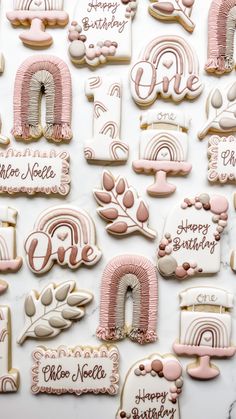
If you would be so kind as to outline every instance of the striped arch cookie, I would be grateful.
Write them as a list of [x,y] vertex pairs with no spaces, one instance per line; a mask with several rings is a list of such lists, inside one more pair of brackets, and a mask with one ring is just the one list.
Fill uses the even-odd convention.
[[25,248],[28,265],[31,271],[38,275],[49,271],[55,262],[62,266],[67,266],[71,269],[76,269],[83,264],[91,266],[97,263],[101,256],[101,252],[96,245],[96,235],[95,226],[90,216],[84,211],[76,207],[67,205],[69,206],[62,206],[50,207],[41,214],[35,223],[33,231],[29,234],[25,242]]
[[186,98],[192,100],[199,96],[203,88],[203,85],[199,77],[199,70],[198,59],[194,51],[186,41],[182,37],[172,35],[160,36],[155,38],[144,47],[137,61],[132,68],[130,73],[131,93],[134,100],[139,106],[149,106],[155,102],[160,95],[163,99],[171,99],[175,102],[179,102]]
[[109,163],[122,164],[127,161],[129,153],[129,146],[120,139],[121,113],[122,87],[120,78],[115,77],[91,77],[86,81],[85,88],[85,93],[88,99],[89,100],[94,102],[93,116],[93,138],[85,142],[84,154],[86,159],[89,163]]
[[68,23],[69,15],[63,10],[64,0],[14,0],[14,10],[7,13],[7,17],[8,19],[14,27],[23,26],[30,26],[30,29],[21,33],[19,37],[25,45],[32,47],[47,47],[51,45],[53,41],[53,39],[51,35],[45,32],[45,27],[48,26],[52,27],[59,26],[64,26]]
[[205,68],[207,72],[212,73],[221,74],[232,71],[235,66],[233,55],[234,53],[234,40],[236,16],[236,0],[213,0],[209,11],[208,30],[208,59]]
[[[104,271],[102,278],[100,312],[100,322],[97,331],[97,337],[102,340],[107,341],[114,341],[121,340],[128,336],[131,340],[140,344],[150,343],[156,341],[157,337],[156,331],[158,296],[158,288],[157,273],[155,268],[151,262],[147,258],[137,255],[122,255],[114,258],[109,262]],[[125,298],[128,288],[132,288],[133,302],[133,320],[132,325],[129,329],[125,324]]]
[[[14,125],[12,133],[16,139],[28,141],[37,139],[44,135],[46,139],[56,142],[69,141],[72,137],[71,122],[72,100],[72,94],[71,77],[69,69],[65,62],[58,57],[47,55],[36,55],[25,60],[19,68],[16,75],[14,90]],[[42,88],[45,94],[46,100],[46,126],[43,128],[40,121],[40,103]]]

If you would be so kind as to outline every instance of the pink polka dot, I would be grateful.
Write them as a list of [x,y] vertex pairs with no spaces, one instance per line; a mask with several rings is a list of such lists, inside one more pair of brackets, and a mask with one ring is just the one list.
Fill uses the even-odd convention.
[[182,373],[182,369],[180,364],[175,360],[168,360],[170,361],[166,361],[163,366],[163,373],[165,378],[169,381],[174,381],[178,379],[181,375]]
[[151,363],[147,364],[145,366],[145,371],[148,373],[150,373],[152,369],[151,364]]
[[186,270],[181,266],[180,266],[176,268],[175,273],[178,278],[182,278],[186,277]]
[[216,214],[219,214],[227,212],[228,208],[228,203],[227,199],[223,196],[217,195],[215,196],[213,196],[210,200],[211,211]]

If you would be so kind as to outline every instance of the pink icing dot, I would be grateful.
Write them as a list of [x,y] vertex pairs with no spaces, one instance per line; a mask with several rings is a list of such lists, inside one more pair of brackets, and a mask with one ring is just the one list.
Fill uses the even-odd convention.
[[169,241],[165,238],[164,238],[161,240],[161,244],[165,245],[166,247],[169,243]]
[[86,50],[86,56],[90,59],[94,59],[96,56],[96,52],[94,48],[90,48]]
[[182,266],[178,266],[180,267],[177,267],[175,271],[175,275],[179,278],[184,278],[186,276],[186,272],[184,268]]
[[187,270],[187,273],[189,276],[193,276],[195,274],[195,270],[192,268],[191,268]]
[[158,254],[160,257],[164,257],[166,253],[165,252],[164,250],[160,250],[159,249]]
[[190,267],[194,269],[197,267],[197,263],[195,262],[190,262]]
[[220,219],[223,220],[227,220],[228,219],[228,215],[226,213],[222,213],[221,215],[220,213]]
[[172,400],[176,400],[178,396],[178,394],[176,393],[172,393],[171,397],[172,395]]
[[185,202],[184,201],[181,205],[182,210],[183,209],[186,209],[188,206],[189,205]]
[[101,49],[102,54],[105,56],[109,55],[109,48],[105,46],[104,45]]
[[202,203],[200,202],[196,202],[195,205],[196,210],[197,209],[201,209],[202,207]]
[[165,251],[165,252],[167,255],[171,254],[172,250],[170,246],[166,246]]
[[170,389],[170,392],[173,393],[177,393],[177,389],[178,390],[176,386],[173,385]]
[[[168,360],[170,361],[166,361],[163,366],[163,373],[165,378],[169,381],[174,381],[178,379],[180,377],[182,373],[182,369],[180,364],[175,360]],[[172,394],[172,397],[174,397],[174,394]]]
[[150,373],[152,369],[151,364],[147,364],[146,366],[145,364],[145,371],[148,373]]
[[213,196],[210,200],[211,211],[216,214],[219,214],[227,212],[228,208],[228,203],[227,199],[223,196],[217,195],[215,196]]
[[111,56],[115,55],[116,51],[116,47],[112,45],[109,47],[109,55],[113,55]]

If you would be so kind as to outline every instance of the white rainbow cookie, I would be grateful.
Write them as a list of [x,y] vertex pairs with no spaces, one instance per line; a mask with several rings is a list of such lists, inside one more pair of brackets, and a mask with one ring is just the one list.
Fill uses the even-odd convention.
[[220,269],[220,251],[221,247],[220,243],[222,234],[227,224],[228,201],[224,196],[218,195],[209,196],[205,193],[191,199],[185,198],[183,202],[172,209],[167,217],[165,225],[163,237],[158,248],[158,271],[165,277],[174,277],[180,280],[197,275],[210,274],[217,273]]
[[102,177],[102,189],[96,189],[93,191],[94,197],[100,206],[97,210],[98,214],[109,223],[106,228],[106,231],[111,234],[118,236],[128,235],[134,232],[138,232],[153,240],[156,236],[156,232],[152,230],[148,227],[149,213],[149,209],[147,204],[143,199],[139,197],[136,190],[131,185],[130,187],[125,177],[119,176],[116,180],[109,171],[104,171]]
[[31,195],[38,193],[49,195],[50,194],[58,194],[64,196],[68,194],[70,190],[69,159],[68,153],[64,151],[57,152],[56,150],[44,151],[34,150],[27,148],[23,151],[15,150],[9,147],[6,151],[0,151],[0,194],[7,193],[9,194],[24,193]]
[[93,67],[111,61],[130,61],[132,53],[132,21],[136,13],[138,0],[122,0],[110,1],[84,0],[78,2],[74,13],[75,19],[71,24],[68,37],[70,42],[69,50],[69,54],[72,62],[77,65],[81,65],[86,64]]
[[84,290],[77,290],[75,281],[71,280],[72,281],[66,281],[56,285],[52,283],[47,286],[39,293],[33,290],[28,294],[25,300],[24,311],[25,309],[25,326],[17,342],[22,345],[27,338],[40,339],[46,339],[55,337],[62,331],[70,327],[74,321],[81,319],[85,314],[85,306],[90,303],[93,297],[92,294]]
[[170,0],[166,1],[160,0],[148,0],[152,3],[149,6],[149,13],[155,18],[162,21],[178,21],[188,32],[193,32],[195,25],[191,18],[192,10],[195,0]]
[[209,12],[208,25],[208,59],[205,67],[206,71],[210,73],[223,74],[232,71],[235,66],[234,57],[233,59],[234,49],[235,21],[236,0],[212,0]]
[[6,306],[0,306],[0,366],[0,393],[17,392],[19,385],[19,374],[18,370],[12,368],[11,361],[11,322],[10,309]]
[[171,99],[175,102],[179,102],[186,98],[192,100],[199,96],[203,89],[203,85],[199,77],[199,70],[198,59],[195,53],[188,43],[181,37],[174,35],[158,36],[150,41],[142,51],[137,62],[133,65],[130,75],[131,93],[134,100],[139,106],[149,106],[156,101],[159,95],[164,99]]
[[210,358],[215,357],[224,358],[233,356],[236,352],[236,347],[232,346],[231,341],[231,312],[233,308],[233,294],[221,289],[206,287],[188,288],[180,294],[181,321],[180,324],[180,340],[172,346],[177,355],[188,356],[197,356],[197,362],[187,366],[187,371],[190,376],[197,379],[208,380],[217,377],[220,372],[217,367],[210,363]]
[[220,137],[215,135],[210,137],[208,144],[208,155],[209,159],[208,174],[208,180],[211,182],[221,182],[219,183],[236,182],[236,138],[232,136],[224,137]]
[[214,88],[210,93],[207,100],[206,107],[207,120],[203,127],[199,133],[198,136],[201,141],[207,134],[218,133],[222,134],[235,132],[236,130],[236,81],[227,86],[219,87]]
[[117,394],[119,387],[119,353],[116,346],[103,346],[97,347],[84,347],[78,346],[71,348],[65,346],[61,346],[56,349],[51,349],[44,347],[37,347],[32,354],[33,361],[32,372],[32,384],[31,389],[33,394],[46,393],[51,395],[74,394],[77,396],[87,393],[98,394],[107,394],[113,396]]
[[52,267],[55,262],[62,266],[67,266],[72,270],[76,269],[83,264],[91,266],[97,263],[101,256],[101,252],[96,245],[96,233],[95,226],[91,217],[84,211],[75,206],[67,205],[61,206],[51,207],[42,212],[35,223],[33,231],[28,236],[25,242],[25,249],[28,266],[33,273],[40,274],[48,272]]
[[[156,269],[150,260],[142,256],[138,255],[127,254],[115,257],[107,264],[102,277],[100,307],[100,317],[99,326],[96,333],[98,338],[104,341],[116,341],[124,339],[127,335],[132,341],[142,344],[155,342],[157,338],[156,328],[157,324],[158,286],[157,274]],[[128,289],[132,289],[133,303],[133,318],[131,327],[125,324],[125,300]]]
[[21,26],[30,26],[30,29],[21,33],[19,37],[25,45],[32,47],[47,47],[51,45],[53,41],[53,39],[51,35],[45,32],[45,27],[49,26],[52,28],[56,26],[63,27],[69,22],[69,15],[63,10],[64,0],[14,0],[13,4],[14,10],[7,13],[7,17],[11,24],[16,27]]
[[16,209],[10,207],[4,206],[0,206],[0,271],[3,272],[9,271],[16,272],[21,268],[22,264],[22,258],[16,256],[16,231],[15,231],[17,215],[18,213]]
[[179,397],[182,392],[183,382],[182,371],[182,367],[180,363],[173,355],[169,354],[163,356],[159,354],[154,354],[137,362],[129,370],[122,390],[120,406],[115,419],[127,419],[150,418],[155,419],[159,418],[180,419],[179,401]]
[[129,153],[129,146],[120,140],[121,110],[122,87],[120,78],[114,77],[91,77],[86,81],[85,88],[85,93],[88,99],[89,100],[94,102],[93,116],[93,138],[87,141],[84,150],[84,155],[88,162],[93,163],[123,163],[127,161]]
[[[71,122],[72,100],[72,92],[71,77],[69,69],[67,65],[64,61],[57,57],[49,55],[35,55],[26,59],[19,68],[16,74],[14,90],[14,125],[12,133],[16,139],[28,141],[39,139],[43,134],[47,140],[56,142],[69,141],[72,137]],[[45,118],[46,126],[42,127],[40,119],[41,115],[40,109],[42,92],[45,94],[46,114]]]
[[138,173],[155,174],[155,183],[147,188],[148,193],[153,196],[165,196],[173,193],[177,188],[173,185],[168,183],[166,178],[167,174],[174,175],[186,175],[192,170],[192,165],[186,161],[188,152],[188,132],[190,124],[190,119],[184,116],[184,114],[178,111],[163,110],[155,109],[142,114],[141,119],[140,126],[142,130],[140,138],[139,159],[133,162],[133,169]]

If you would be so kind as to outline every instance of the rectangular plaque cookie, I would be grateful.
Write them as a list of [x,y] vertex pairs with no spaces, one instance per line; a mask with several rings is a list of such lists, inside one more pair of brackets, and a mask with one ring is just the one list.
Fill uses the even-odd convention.
[[236,181],[236,139],[234,136],[222,137],[215,135],[209,139],[208,148],[209,165],[208,176],[208,180],[211,182],[218,182],[223,183]]
[[69,162],[69,155],[65,151],[59,153],[54,150],[44,152],[36,150],[34,151],[28,148],[23,151],[18,151],[10,148],[6,151],[2,151],[0,154],[0,193],[6,193],[10,194],[21,193],[25,193],[31,195],[37,193],[67,195],[70,189]]
[[44,393],[60,395],[66,393],[75,394],[78,396],[84,393],[105,394],[114,395],[118,393],[119,375],[119,354],[118,349],[114,346],[103,346],[99,347],[82,347],[78,346],[72,349],[64,346],[61,346],[55,350],[42,347],[38,347],[34,350],[32,355],[34,363],[32,370],[32,385],[31,389],[33,394]]

